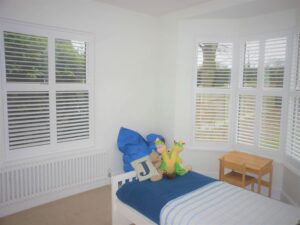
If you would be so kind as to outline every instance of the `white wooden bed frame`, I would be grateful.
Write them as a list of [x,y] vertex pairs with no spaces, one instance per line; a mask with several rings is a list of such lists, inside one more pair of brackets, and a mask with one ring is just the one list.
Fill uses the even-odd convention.
[[117,198],[116,193],[119,188],[124,184],[128,182],[132,182],[134,180],[132,179],[137,179],[136,177],[136,173],[137,172],[134,171],[130,172],[118,175],[112,177],[111,181],[112,189],[112,224],[115,225],[128,225],[133,223],[136,225],[155,225],[155,223],[134,209],[127,205],[123,203]]
[[119,188],[124,184],[133,181],[133,179],[137,179],[136,177],[136,173],[137,172],[133,171],[132,172],[124,173],[119,175],[113,176],[111,180],[112,190],[112,224],[115,225],[128,225],[132,224],[139,225],[156,225],[156,223],[155,223],[131,207],[123,203],[117,198],[116,193]]

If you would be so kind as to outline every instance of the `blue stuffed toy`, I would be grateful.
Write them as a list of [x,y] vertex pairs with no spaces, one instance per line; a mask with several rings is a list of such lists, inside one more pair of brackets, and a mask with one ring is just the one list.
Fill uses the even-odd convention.
[[119,149],[123,154],[123,164],[124,162],[123,168],[125,172],[132,171],[133,169],[130,163],[133,161],[148,155],[153,151],[151,150],[156,150],[155,143],[156,138],[158,138],[162,140],[164,140],[165,139],[161,136],[156,134],[151,134],[147,135],[146,141],[138,132],[122,127],[121,126],[119,133],[117,143]]

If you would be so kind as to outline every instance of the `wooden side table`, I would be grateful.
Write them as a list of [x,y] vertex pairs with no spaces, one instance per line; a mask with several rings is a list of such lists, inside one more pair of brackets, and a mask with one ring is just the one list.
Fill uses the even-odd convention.
[[[269,188],[268,196],[271,197],[272,189],[272,182],[273,164],[273,160],[259,156],[247,153],[236,151],[235,150],[229,152],[225,154],[219,159],[220,161],[220,170],[219,177],[221,180],[221,174],[223,174],[224,170],[224,165],[223,167],[221,158],[222,159],[229,162],[234,163],[241,164],[241,163],[246,165],[246,172],[254,174],[257,176],[257,185],[258,183],[257,193],[261,193],[261,186],[265,186]],[[267,174],[269,174],[269,180],[267,181],[262,179],[262,177]]]

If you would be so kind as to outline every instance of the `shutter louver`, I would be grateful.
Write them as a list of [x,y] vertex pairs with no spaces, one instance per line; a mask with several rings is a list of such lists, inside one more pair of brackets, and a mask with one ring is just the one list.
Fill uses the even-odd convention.
[[298,97],[293,97],[290,103],[290,109],[288,125],[288,133],[287,138],[288,136],[287,145],[287,153],[293,158],[299,161],[300,161],[300,98]]
[[7,82],[15,82],[38,83],[48,83],[48,41],[47,37],[36,36],[24,34],[9,32],[4,31],[4,36],[5,59],[6,71],[6,76]]
[[262,149],[269,150],[279,150],[280,144],[280,127],[281,119],[282,101],[282,97],[280,96],[264,96],[263,98],[262,113],[261,123],[260,142],[260,146]]
[[281,88],[283,87],[284,77],[285,65],[286,51],[287,39],[285,38],[278,38],[274,39],[270,39],[266,40],[265,47],[264,71],[264,87],[273,88]]
[[254,143],[255,122],[256,101],[256,97],[253,95],[240,95],[239,98],[239,105],[238,118],[237,139],[237,143],[247,145],[253,145]]
[[257,85],[257,77],[259,61],[259,41],[247,41],[245,44],[244,66],[243,69],[243,87],[248,87],[255,88]]
[[86,83],[86,42],[80,41],[73,41],[69,40],[55,39],[56,71],[56,83]]
[[49,104],[49,96],[48,92],[8,92],[7,97],[7,109],[8,121],[9,143],[9,149],[11,150],[25,148],[50,144],[50,127]]
[[198,141],[226,142],[228,141],[229,131],[229,95],[221,94],[198,94],[196,100],[195,136],[195,140]]
[[198,47],[197,72],[197,87],[209,87],[226,88],[230,87],[231,78],[232,60],[232,55],[233,47],[232,43],[201,43]]
[[66,92],[56,92],[56,106],[57,128],[57,140],[59,143],[64,142],[72,141],[76,140],[87,139],[89,138],[89,96],[88,91],[70,91]]
[[295,88],[296,91],[299,91],[300,89],[300,35],[297,35],[297,44],[298,48],[297,55],[295,61],[296,59],[296,68],[294,68],[295,74],[294,78],[296,79],[294,80],[295,79],[291,79],[291,87]]

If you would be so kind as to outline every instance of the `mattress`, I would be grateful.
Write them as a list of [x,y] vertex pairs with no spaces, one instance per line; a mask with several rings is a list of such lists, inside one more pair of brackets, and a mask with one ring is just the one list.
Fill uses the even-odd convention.
[[218,181],[207,185],[190,193],[168,202],[161,211],[161,224],[164,225],[246,225],[296,225],[300,218],[300,209],[284,203],[263,196],[223,182]]
[[194,172],[190,172],[184,176],[170,180],[166,179],[156,182],[146,181],[140,182],[136,180],[132,182],[124,184],[116,193],[119,200],[136,210],[157,224],[166,225],[296,225],[300,218],[300,208],[295,207],[241,188],[234,186]]
[[178,176],[171,180],[167,179],[163,179],[157,182],[152,182],[149,180],[141,182],[136,180],[132,182],[124,184],[116,193],[119,200],[133,208],[141,213],[157,224],[161,223],[160,222],[160,214],[162,209],[166,204],[172,200],[191,192],[196,190],[208,184],[217,181],[210,177],[205,176],[201,174],[192,171],[183,176]]

